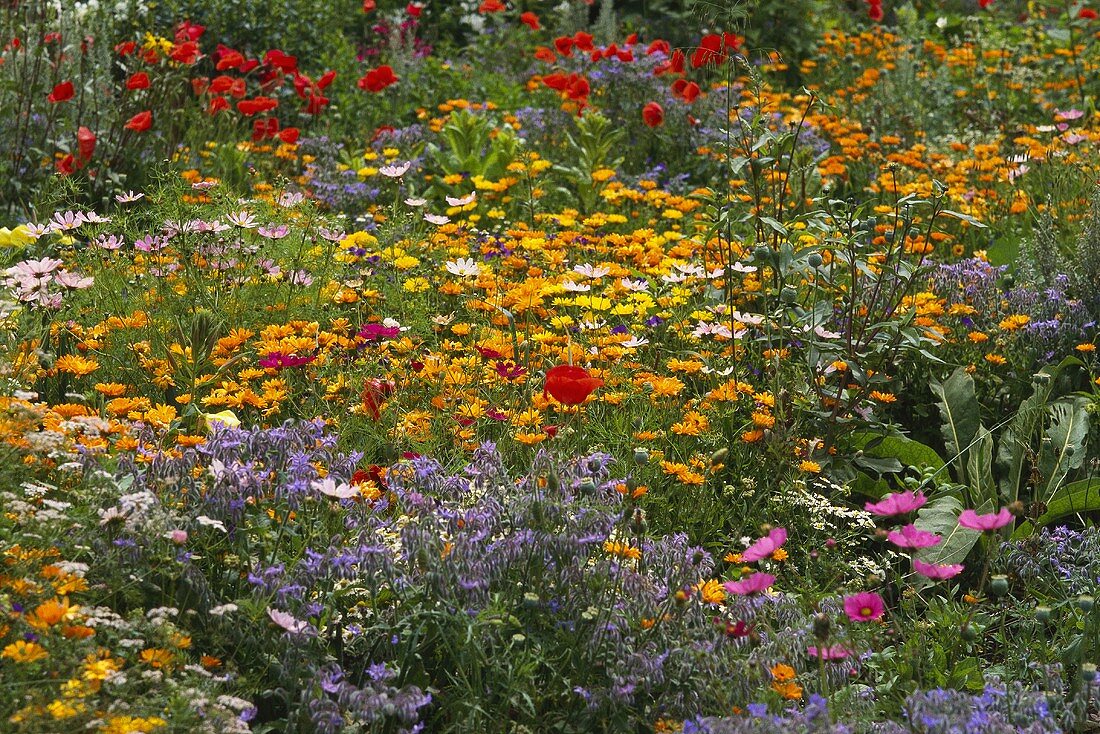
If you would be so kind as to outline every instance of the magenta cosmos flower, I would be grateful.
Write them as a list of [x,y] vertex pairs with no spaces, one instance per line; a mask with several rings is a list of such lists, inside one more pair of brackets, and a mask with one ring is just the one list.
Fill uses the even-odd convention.
[[951,578],[962,572],[964,565],[960,564],[946,564],[942,565],[927,563],[913,557],[912,562],[913,570],[917,573],[927,578],[934,580],[943,580]]
[[942,539],[939,535],[918,529],[913,524],[909,524],[896,531],[888,532],[887,539],[898,547],[910,549],[921,549],[937,545]]
[[750,546],[741,556],[741,560],[746,563],[758,561],[768,557],[785,543],[788,535],[786,528],[779,527],[772,529],[768,536],[759,539]]
[[850,655],[849,651],[840,645],[834,645],[821,648],[813,646],[807,646],[807,652],[810,657],[819,657],[823,660],[828,661],[833,661],[845,659]]
[[958,524],[965,528],[984,532],[996,530],[1012,522],[1012,515],[1007,508],[1001,508],[999,512],[979,515],[972,509],[963,510],[958,519]]
[[903,492],[889,494],[877,503],[866,503],[865,507],[866,511],[879,516],[890,516],[906,514],[920,508],[927,502],[927,497],[922,493],[908,490]]
[[732,594],[740,596],[745,596],[761,592],[771,587],[776,580],[775,576],[770,574],[757,572],[739,581],[733,582],[726,582],[724,585],[725,590]]
[[844,610],[851,621],[858,622],[875,621],[882,617],[885,610],[883,601],[880,595],[874,592],[863,592],[844,598]]

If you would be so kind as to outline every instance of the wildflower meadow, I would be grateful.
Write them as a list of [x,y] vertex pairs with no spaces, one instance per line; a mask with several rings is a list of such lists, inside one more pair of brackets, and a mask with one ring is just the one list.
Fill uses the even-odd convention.
[[0,0],[0,733],[415,734],[972,734],[1082,732],[1100,730],[1100,337],[1100,2],[1083,0]]

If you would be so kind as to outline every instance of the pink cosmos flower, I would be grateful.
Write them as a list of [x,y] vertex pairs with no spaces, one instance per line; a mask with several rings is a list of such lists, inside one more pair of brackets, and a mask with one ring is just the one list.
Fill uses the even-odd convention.
[[745,596],[761,592],[771,587],[776,580],[776,576],[766,573],[755,573],[737,582],[726,582],[724,585],[725,590],[732,594],[740,596]]
[[942,538],[936,534],[918,529],[913,524],[909,524],[897,531],[890,531],[887,536],[889,541],[902,548],[915,549],[922,549],[939,544]]
[[832,645],[820,649],[815,646],[807,646],[807,652],[810,657],[820,657],[822,660],[829,661],[841,660],[846,658],[850,655],[849,651],[840,645]]
[[984,532],[994,531],[1011,523],[1013,518],[1011,512],[1006,508],[1002,508],[996,513],[978,515],[973,509],[963,510],[958,519],[958,523],[961,527]]
[[269,608],[266,613],[273,623],[292,634],[300,635],[309,634],[312,630],[311,625],[307,622],[298,619],[286,612]]
[[752,544],[742,555],[742,562],[749,563],[758,561],[768,557],[776,550],[783,545],[787,538],[788,534],[785,528],[780,527],[772,529],[767,537],[761,538]]
[[927,502],[927,497],[922,493],[909,490],[902,492],[889,494],[878,503],[865,503],[865,510],[873,514],[884,517],[905,514],[918,509]]
[[912,559],[913,570],[924,577],[935,580],[943,580],[951,578],[961,573],[964,568],[963,564],[946,564],[942,565],[926,563],[916,558]]
[[874,592],[863,592],[844,598],[844,610],[851,621],[858,622],[875,621],[882,617],[885,610],[884,603],[880,595]]

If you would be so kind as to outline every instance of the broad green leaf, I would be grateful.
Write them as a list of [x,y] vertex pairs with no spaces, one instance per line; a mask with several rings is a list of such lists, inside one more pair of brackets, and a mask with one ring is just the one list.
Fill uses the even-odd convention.
[[945,463],[935,450],[924,444],[904,436],[878,436],[869,432],[861,432],[853,435],[852,446],[857,449],[863,450],[866,455],[878,458],[894,458],[900,461],[903,465],[920,469],[929,468],[938,470],[944,467]]
[[1046,511],[1037,521],[1038,526],[1044,526],[1069,515],[1100,510],[1100,478],[1093,477],[1068,484],[1061,487],[1056,491],[1048,503]]
[[1070,400],[1057,403],[1051,407],[1052,421],[1046,432],[1046,437],[1050,439],[1049,445],[1045,443],[1040,458],[1040,473],[1047,480],[1044,489],[1038,496],[1048,504],[1070,470],[1080,467],[1084,459],[1084,445],[1089,429],[1088,413],[1085,408],[1089,401],[1081,396]]
[[943,423],[941,430],[945,443],[949,463],[954,463],[959,470],[961,483],[967,483],[967,450],[977,435],[981,426],[978,402],[976,398],[973,378],[960,366],[944,383],[934,382],[929,386],[936,397]]
[[967,465],[967,473],[972,502],[977,506],[986,503],[997,504],[997,486],[994,481],[993,474],[993,441],[992,434],[983,427],[979,426],[978,434],[968,452]]

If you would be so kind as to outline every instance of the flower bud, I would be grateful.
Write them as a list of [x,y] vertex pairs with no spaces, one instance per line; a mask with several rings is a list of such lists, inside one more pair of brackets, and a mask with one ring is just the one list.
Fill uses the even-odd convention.
[[634,449],[633,456],[634,462],[640,466],[648,463],[649,459],[649,453],[647,449],[639,447]]
[[990,591],[993,596],[1000,597],[1006,594],[1009,588],[1008,578],[1004,575],[995,575],[991,577],[990,586]]
[[963,639],[970,642],[977,640],[979,636],[979,630],[971,623],[967,622],[962,625],[960,629],[960,633]]
[[710,458],[711,466],[716,466],[724,464],[729,452],[729,448],[724,447],[713,452]]
[[1012,515],[1017,517],[1021,517],[1025,514],[1026,510],[1024,503],[1020,500],[1016,500],[1008,505],[1007,508]]
[[1052,609],[1048,606],[1042,605],[1036,607],[1035,612],[1036,620],[1042,623],[1045,623],[1049,621],[1051,617]]
[[827,614],[819,613],[813,616],[813,624],[812,628],[814,637],[820,641],[827,640],[831,633],[832,620]]
[[811,253],[808,258],[807,261],[810,267],[816,269],[822,266],[823,262],[823,259],[821,255],[817,253]]
[[1095,601],[1091,595],[1080,595],[1077,600],[1077,604],[1080,609],[1085,612],[1089,612],[1093,609]]
[[1083,663],[1081,666],[1081,673],[1082,679],[1088,683],[1092,683],[1097,678],[1097,665],[1093,663]]

